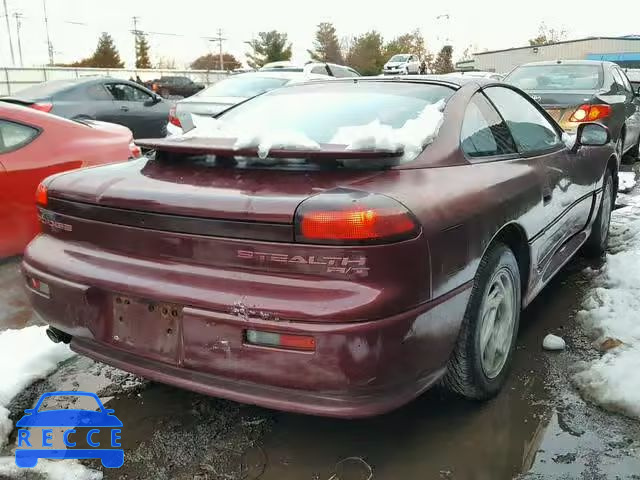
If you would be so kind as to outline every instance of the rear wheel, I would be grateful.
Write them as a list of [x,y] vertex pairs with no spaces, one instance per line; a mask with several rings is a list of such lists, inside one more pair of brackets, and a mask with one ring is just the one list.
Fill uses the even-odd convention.
[[634,147],[630,148],[632,149],[627,152],[627,163],[633,163],[640,158],[640,133],[637,141]]
[[506,381],[512,358],[519,323],[521,300],[521,288],[519,267],[512,251],[502,243],[497,243],[491,247],[482,260],[474,281],[474,285],[454,351],[449,361],[448,370],[443,380],[446,387],[464,397],[472,399],[487,399],[496,395]]
[[604,182],[603,193],[600,206],[596,217],[593,224],[591,233],[585,244],[584,249],[585,253],[590,256],[600,256],[606,251],[609,235],[610,220],[614,202],[613,181],[613,176],[611,170],[606,170]]

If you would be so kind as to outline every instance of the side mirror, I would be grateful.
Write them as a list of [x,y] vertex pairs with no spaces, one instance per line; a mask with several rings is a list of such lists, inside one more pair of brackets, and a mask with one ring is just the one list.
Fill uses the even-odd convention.
[[577,130],[575,148],[582,146],[603,146],[607,144],[611,141],[611,135],[609,130],[606,126],[596,123],[584,123],[579,125]]
[[145,101],[144,104],[146,106],[152,106],[162,101],[162,97],[157,94],[153,94],[153,97],[149,100]]

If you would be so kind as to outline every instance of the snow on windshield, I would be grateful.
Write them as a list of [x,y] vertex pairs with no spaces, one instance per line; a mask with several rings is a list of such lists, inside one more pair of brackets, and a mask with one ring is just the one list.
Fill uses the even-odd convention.
[[403,160],[414,159],[424,148],[427,144],[431,143],[436,136],[443,121],[444,100],[440,100],[438,103],[427,105],[422,111],[417,118],[407,120],[401,128],[394,128],[390,125],[382,123],[377,119],[366,125],[340,127],[329,143],[347,145],[347,150],[362,150],[395,152],[404,150]]
[[235,149],[257,148],[260,160],[266,160],[271,149],[319,150],[322,144],[344,145],[346,149],[383,152],[403,152],[401,161],[413,160],[436,137],[442,123],[445,100],[451,90],[445,87],[438,87],[432,97],[421,99],[406,95],[380,95],[360,93],[347,96],[343,94],[279,95],[258,98],[247,103],[245,112],[234,109],[229,115],[223,115],[217,119],[192,114],[193,129],[184,133],[182,137],[236,138]]

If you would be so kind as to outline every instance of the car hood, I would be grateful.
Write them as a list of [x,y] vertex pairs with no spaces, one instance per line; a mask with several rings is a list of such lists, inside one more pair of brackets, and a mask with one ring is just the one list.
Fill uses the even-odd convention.
[[105,413],[85,410],[51,410],[23,416],[16,424],[17,427],[120,427],[124,424],[116,417]]
[[404,61],[406,62],[390,62],[386,63],[384,67],[387,68],[393,68],[403,66],[407,64],[408,62]]

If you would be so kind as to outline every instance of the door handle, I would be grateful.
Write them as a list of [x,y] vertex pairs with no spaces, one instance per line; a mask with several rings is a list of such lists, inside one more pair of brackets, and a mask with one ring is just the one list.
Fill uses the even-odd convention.
[[128,106],[124,106],[124,105],[120,107],[120,111],[121,110],[125,112],[129,111],[129,107]]

